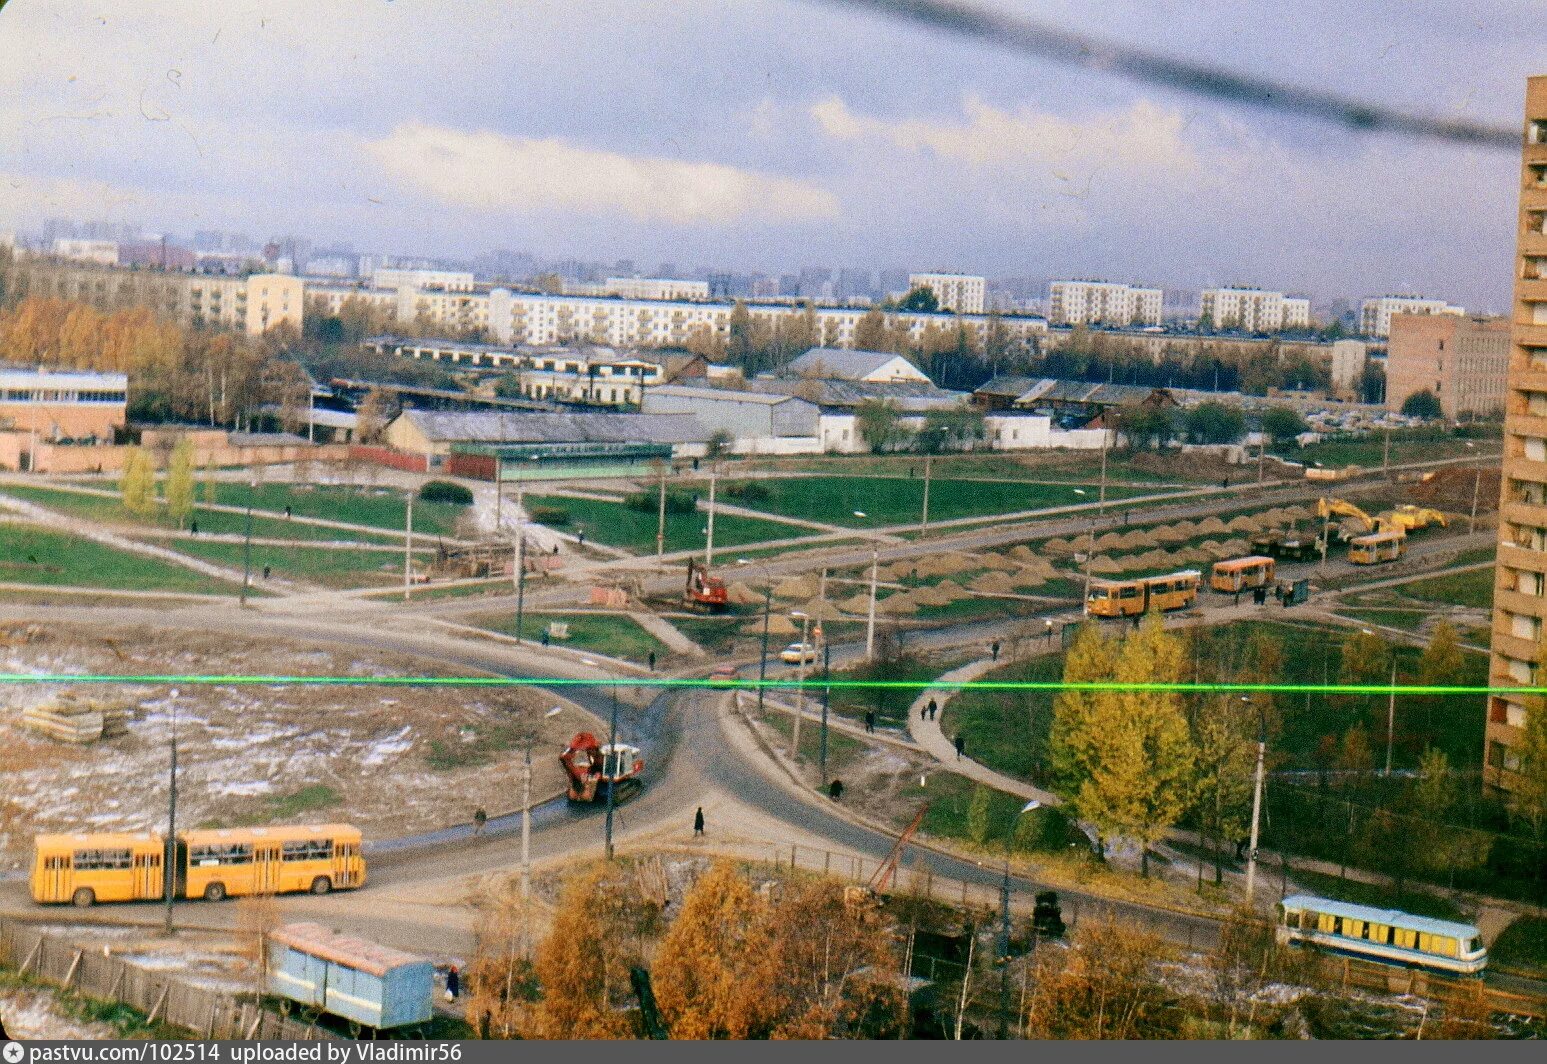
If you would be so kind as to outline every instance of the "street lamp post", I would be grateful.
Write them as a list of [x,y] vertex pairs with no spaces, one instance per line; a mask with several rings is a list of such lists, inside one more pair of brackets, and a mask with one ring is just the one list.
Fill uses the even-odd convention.
[[411,486],[407,492],[407,499],[405,519],[405,541],[403,598],[406,603],[411,599],[412,574],[413,522],[413,506],[414,492]]
[[998,1038],[1005,1041],[1008,1037],[1009,990],[1008,969],[1011,937],[1010,904],[1010,854],[1015,829],[1021,816],[1040,807],[1040,801],[1033,799],[1026,803],[1016,815],[1006,836],[1005,843],[1003,874],[1000,896],[1001,919],[999,955],[1001,967]]
[[[610,862],[614,856],[613,833],[614,827],[615,789],[613,780],[608,780],[608,785],[605,820],[605,859]],[[616,686],[611,686],[611,713],[609,735],[609,743],[610,755],[617,765],[617,736],[618,696]],[[605,773],[607,760],[604,756],[603,767]]]
[[[866,662],[872,661],[874,657],[874,641],[877,598],[878,548],[872,538],[872,552],[867,615],[866,642]],[[863,520],[868,518],[868,514],[862,511],[854,510],[853,515]]]
[[823,675],[824,683],[822,701],[819,753],[819,773],[821,785],[825,788],[828,782],[827,775],[830,693],[830,687],[827,682],[830,678],[830,644],[823,638]]
[[712,464],[710,472],[710,488],[707,513],[705,564],[706,570],[712,567],[713,555],[717,470]]
[[[769,635],[771,604],[771,577],[765,565],[763,567],[764,587],[764,599],[757,695],[758,714],[760,719],[763,712],[769,642]],[[737,558],[737,565],[752,565],[751,560],[744,558]]]
[[163,879],[165,900],[164,931],[170,938],[174,933],[174,914],[173,909],[176,885],[177,847],[176,807],[178,762],[177,751],[177,717],[176,700],[180,691],[174,688],[169,693],[169,702],[171,713],[171,723],[169,785],[168,828]]
[[[1259,723],[1251,822],[1245,892],[1247,905],[1251,903],[1254,891],[1258,852],[1261,807],[1264,784],[1264,774],[1266,731],[1266,711],[1258,705]],[[1251,701],[1243,696],[1243,701]]]
[[253,497],[257,488],[256,479],[249,482],[249,490],[246,507],[243,556],[244,564],[244,576],[238,605],[246,606],[250,586],[251,570],[251,548]]
[[789,616],[801,619],[801,634],[799,646],[799,662],[797,668],[796,702],[790,755],[792,761],[798,761],[799,740],[804,709],[804,683],[806,678],[807,652],[807,644],[810,616],[802,611],[793,611]]

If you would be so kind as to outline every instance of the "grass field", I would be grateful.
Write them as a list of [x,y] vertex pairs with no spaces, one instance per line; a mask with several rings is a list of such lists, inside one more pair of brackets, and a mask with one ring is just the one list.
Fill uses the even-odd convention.
[[[299,547],[270,547],[254,544],[251,550],[251,563],[254,585],[262,587],[262,567],[270,565],[273,576],[335,588],[349,588],[402,582],[403,558],[401,552]],[[174,546],[178,552],[238,570],[243,568],[244,546],[239,543],[221,543],[181,540]],[[421,562],[429,556],[419,553]]]
[[1315,895],[1355,904],[1398,910],[1429,918],[1462,922],[1470,920],[1472,914],[1465,912],[1444,896],[1424,890],[1410,888],[1399,892],[1389,883],[1373,884],[1292,867],[1291,878]]
[[[1405,434],[1397,430],[1391,434],[1390,463],[1398,464],[1456,458],[1480,452],[1485,454],[1499,450],[1499,441],[1495,439],[1466,440],[1447,436],[1435,438],[1433,430],[1421,430],[1415,434]],[[1385,443],[1381,435],[1376,434],[1360,439],[1326,441],[1298,449],[1291,447],[1273,452],[1290,459],[1307,463],[1315,461],[1330,467],[1353,465],[1369,468],[1382,466]]]
[[[118,498],[51,489],[29,485],[4,485],[0,491],[75,517],[102,524],[175,528],[175,523],[166,518],[164,509],[157,518],[148,521],[126,510]],[[326,542],[350,539],[384,543],[389,540],[366,532],[357,533],[254,515],[252,523],[252,535],[261,538],[307,540]],[[245,514],[209,510],[198,504],[192,520],[198,524],[199,533],[243,535],[246,528]]]
[[[403,490],[329,485],[294,485],[279,483],[261,483],[254,489],[243,483],[220,482],[218,486],[218,502],[223,505],[246,506],[250,496],[255,508],[281,513],[288,504],[294,514],[390,530],[404,529],[406,504]],[[466,507],[415,500],[414,527],[416,532],[431,535],[454,535],[457,518],[467,511]]]
[[[733,482],[723,485],[727,500],[757,510],[849,528],[865,528],[918,522],[922,513],[923,481],[921,477],[895,477],[824,476]],[[1090,484],[951,480],[934,477],[930,487],[930,521],[979,517],[1097,501],[1097,486]],[[1108,484],[1108,500],[1127,498],[1144,490]],[[742,499],[733,494],[750,483],[758,486],[751,490],[767,496]],[[867,514],[866,518],[854,517],[855,510]]]
[[[1072,452],[1053,452],[1017,454],[991,453],[934,456],[931,474],[942,479],[961,478],[1056,482],[1081,484],[1099,478],[1101,463],[1100,453]],[[916,455],[847,455],[749,459],[726,464],[727,475],[734,476],[737,469],[890,477],[907,477],[911,468],[915,476],[921,476],[925,459]],[[1129,455],[1110,451],[1107,466],[1109,484],[1130,482],[1149,485],[1184,484],[1213,478],[1195,478],[1184,472],[1161,475],[1135,468]]]
[[165,561],[108,547],[87,539],[16,523],[0,522],[0,581],[46,586],[80,586],[127,590],[172,591],[230,595],[236,593],[236,587]]
[[1521,916],[1508,925],[1490,946],[1490,957],[1495,964],[1547,974],[1547,916]]
[[[523,638],[536,641],[552,620],[568,624],[569,638],[554,644],[611,656],[643,664],[648,660],[649,653],[653,651],[659,660],[664,660],[669,652],[666,646],[628,617],[604,614],[552,614],[528,613],[523,616]],[[469,620],[475,627],[515,636],[515,616],[512,610],[507,613],[477,615]]]
[[[1012,776],[1046,784],[1048,738],[1054,699],[1052,692],[966,691],[949,702],[941,713],[946,735],[964,734],[968,755]],[[1326,752],[1355,724],[1364,725],[1374,744],[1385,732],[1386,698],[1377,696],[1295,695],[1278,696],[1279,733],[1274,744],[1284,769],[1314,769],[1321,766]],[[1251,621],[1189,631],[1189,654],[1199,660],[1238,661],[1253,631],[1263,631],[1280,643],[1285,663],[1283,680],[1290,683],[1337,682],[1343,643],[1351,634],[1348,630],[1270,622]],[[1444,750],[1458,770],[1476,766],[1483,746],[1483,720],[1465,698],[1398,696],[1393,767],[1414,767],[1423,749],[1432,745]],[[1012,664],[987,675],[986,680],[1056,681],[1063,675],[1061,654]],[[1483,655],[1466,654],[1463,674],[1454,680],[1460,684],[1481,683],[1487,672]],[[1417,673],[1418,648],[1397,647],[1399,682],[1411,682]]]
[[1400,585],[1397,589],[1405,597],[1426,601],[1466,606],[1490,610],[1493,603],[1495,572],[1491,567],[1463,573],[1455,573]]
[[[658,513],[634,510],[622,504],[577,498],[528,494],[525,501],[529,512],[535,506],[550,507],[566,511],[570,516],[569,523],[552,525],[561,531],[575,533],[584,530],[587,540],[639,553],[651,553],[655,550]],[[794,538],[804,534],[801,528],[775,522],[717,513],[715,520],[715,543],[717,549],[727,549],[742,544]],[[664,545],[667,552],[704,549],[707,514],[699,512],[691,514],[667,514]]]

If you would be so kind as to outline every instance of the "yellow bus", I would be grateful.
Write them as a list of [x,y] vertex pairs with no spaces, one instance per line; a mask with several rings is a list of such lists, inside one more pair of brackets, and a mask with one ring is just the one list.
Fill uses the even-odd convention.
[[186,897],[217,901],[227,896],[301,892],[325,894],[334,889],[352,889],[364,885],[365,873],[360,831],[348,825],[328,825],[199,830],[183,833],[179,840],[179,893]]
[[1211,588],[1217,592],[1234,593],[1272,584],[1275,578],[1276,562],[1270,557],[1254,555],[1215,563],[1211,575]]
[[164,897],[163,858],[166,846],[161,835],[147,833],[55,834],[35,837],[35,858],[31,878],[31,890],[34,900],[41,903],[71,903],[84,907],[99,902],[154,900]]
[[[178,836],[175,897],[220,900],[228,896],[309,891],[317,894],[363,886],[366,878],[360,831],[352,826],[340,824],[188,831]],[[33,899],[40,903],[70,903],[83,907],[102,902],[164,899],[164,836],[149,832],[36,836],[31,888]]]
[[1350,541],[1349,561],[1354,564],[1371,565],[1394,561],[1402,557],[1405,552],[1405,534],[1398,529],[1356,537]]
[[1190,570],[1161,576],[1123,580],[1091,579],[1085,610],[1089,616],[1108,617],[1135,616],[1152,610],[1165,611],[1186,608],[1196,601],[1201,581],[1201,573]]

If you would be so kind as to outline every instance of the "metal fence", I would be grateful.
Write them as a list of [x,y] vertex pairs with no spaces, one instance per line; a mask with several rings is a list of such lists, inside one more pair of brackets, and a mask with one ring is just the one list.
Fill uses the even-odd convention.
[[17,969],[23,974],[91,998],[123,1003],[145,1014],[149,1023],[161,1022],[187,1031],[196,1038],[224,1039],[308,1040],[334,1038],[331,1033],[299,1020],[279,1016],[233,994],[191,984],[166,973],[143,968],[94,946],[82,945],[23,922],[0,919],[0,962]]

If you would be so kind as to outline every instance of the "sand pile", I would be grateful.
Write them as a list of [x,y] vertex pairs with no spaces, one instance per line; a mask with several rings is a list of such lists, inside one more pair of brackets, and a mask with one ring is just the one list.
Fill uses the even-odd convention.
[[1052,577],[1051,572],[1046,573],[1037,569],[1026,567],[1007,577],[1013,588],[1020,589],[1036,588],[1046,584]]
[[1134,530],[1124,536],[1122,546],[1126,549],[1144,549],[1159,546],[1159,541],[1151,532],[1143,530]]
[[846,614],[867,614],[869,606],[869,594],[857,593],[838,603],[838,607]]
[[1151,531],[1151,535],[1158,544],[1167,544],[1181,542],[1193,537],[1195,533],[1192,524],[1184,521],[1171,525],[1162,525]]
[[788,578],[775,585],[773,592],[774,596],[781,599],[801,600],[812,598],[820,592],[820,580],[818,576],[808,574],[798,577]]
[[1070,540],[1060,537],[1053,537],[1042,544],[1043,554],[1060,555],[1068,555],[1074,553],[1076,549]]
[[1296,522],[1309,519],[1314,516],[1313,511],[1301,505],[1295,505],[1286,508],[1283,512],[1286,519],[1291,522]]
[[1238,515],[1230,520],[1226,525],[1227,530],[1234,532],[1241,532],[1252,533],[1258,531],[1263,525],[1264,514],[1254,517],[1246,515]]
[[877,613],[888,616],[900,616],[915,613],[920,603],[917,592],[904,592],[891,595],[877,604]]
[[1108,532],[1095,539],[1094,548],[1099,551],[1105,552],[1123,548],[1125,545],[1123,541],[1123,535],[1113,532]]
[[1010,557],[1022,562],[1029,562],[1038,559],[1039,555],[1026,544],[1019,544],[1011,549],[1008,553]]
[[1002,594],[1013,593],[1016,585],[1013,578],[1006,572],[994,570],[982,574],[971,580],[967,586],[972,590],[992,594]]
[[738,605],[745,605],[760,604],[764,597],[760,592],[755,591],[742,582],[734,581],[727,586],[727,596],[730,603]]
[[1227,552],[1221,542],[1210,539],[1200,544],[1198,548],[1199,553],[1213,560],[1220,560],[1227,556]]
[[1103,555],[1093,559],[1090,564],[1090,572],[1095,575],[1108,576],[1122,572],[1121,567],[1111,558]]
[[1196,535],[1219,535],[1228,531],[1226,524],[1216,516],[1211,516],[1196,524]]
[[1222,545],[1227,557],[1236,557],[1249,555],[1251,550],[1249,542],[1239,537],[1225,541]]
[[1007,572],[1016,569],[1016,563],[1008,557],[991,551],[986,551],[976,555],[976,567],[993,571]]
[[[768,631],[771,636],[794,636],[799,634],[799,625],[784,614],[771,614],[768,620]],[[763,629],[762,618],[758,619],[744,627],[742,632],[749,634],[761,635]]]

